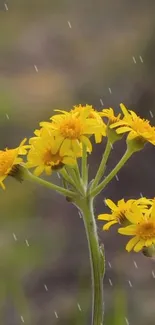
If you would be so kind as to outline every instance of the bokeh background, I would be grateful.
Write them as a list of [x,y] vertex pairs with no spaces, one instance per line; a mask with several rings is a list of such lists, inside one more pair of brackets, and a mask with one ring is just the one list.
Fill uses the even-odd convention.
[[[0,0],[0,148],[17,146],[24,137],[31,137],[40,120],[47,120],[52,114],[54,108],[69,109],[76,104],[91,104],[98,109],[111,106],[119,112],[119,103],[124,102],[128,107],[155,124],[155,2],[150,0],[107,0],[103,1],[99,0],[6,0]],[[10,177],[7,181],[7,191],[0,190],[0,324],[9,325],[25,324],[42,325],[83,325],[90,324],[91,291],[90,286],[90,273],[87,244],[82,220],[73,206],[57,194],[35,185],[27,183],[20,184]],[[106,276],[104,281],[105,325],[138,325],[153,325],[155,317],[155,262],[139,254],[129,254],[124,250],[126,239],[118,236],[116,228],[106,234],[101,231],[102,223],[98,222],[100,239],[105,243],[106,255]],[[116,178],[98,198],[95,205],[96,215],[106,210],[103,201],[106,197],[116,201],[122,198],[137,198],[141,195],[155,197],[155,151],[152,145],[147,145],[143,151],[133,156],[118,175],[119,182]],[[96,145],[90,158],[91,172],[90,178],[94,175],[105,145],[105,141],[100,145]],[[116,144],[109,161],[106,173],[114,166],[125,150],[125,141]],[[54,175],[51,179],[59,184],[59,179]]]

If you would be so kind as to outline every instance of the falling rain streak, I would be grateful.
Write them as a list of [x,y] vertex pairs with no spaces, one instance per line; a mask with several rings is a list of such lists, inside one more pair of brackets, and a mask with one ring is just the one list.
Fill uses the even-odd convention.
[[6,11],[8,11],[8,7],[6,3],[4,3],[4,4]]
[[48,290],[46,283],[45,285],[44,283],[44,287],[47,292]]
[[25,241],[27,246],[29,247],[29,243],[27,239]]
[[136,60],[134,56],[132,58],[134,63],[136,64]]
[[68,21],[69,28],[72,28],[70,21]]
[[133,287],[133,286],[130,280],[128,280],[129,286],[132,287]]
[[153,270],[152,269],[152,274],[153,278],[155,278],[155,274]]
[[34,68],[36,72],[38,72],[38,68],[35,64],[34,67]]
[[108,260],[108,264],[111,269],[112,267],[112,266],[110,262]]
[[110,95],[112,92],[112,91],[110,87],[108,88]]
[[56,311],[54,311],[55,316],[58,320],[58,315]]
[[138,267],[136,261],[134,260],[133,262],[136,269],[138,269]]
[[154,116],[151,110],[149,112],[152,119]]
[[17,240],[17,238],[15,234],[13,232],[13,237],[16,242]]
[[125,316],[125,321],[127,325],[129,325],[129,322],[127,318]]
[[119,180],[119,179],[116,173],[115,177],[118,182]]
[[24,324],[24,319],[22,315],[21,318],[21,320]]
[[108,279],[111,286],[113,286],[112,280],[110,278]]
[[77,303],[77,304],[79,311],[82,311],[81,307],[79,303]]
[[104,105],[103,100],[100,98],[100,102],[103,107]]

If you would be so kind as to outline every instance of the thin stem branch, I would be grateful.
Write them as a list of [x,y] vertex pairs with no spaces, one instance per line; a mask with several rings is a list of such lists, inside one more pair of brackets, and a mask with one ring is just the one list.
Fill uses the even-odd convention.
[[83,144],[83,148],[82,161],[82,177],[83,183],[85,187],[86,188],[87,188],[88,182],[88,173],[87,158],[87,148],[85,144]]
[[93,208],[93,200],[91,199],[89,200],[85,198],[83,200],[77,203],[83,216],[84,223],[85,227],[89,249],[90,262],[91,268],[92,290],[92,320],[91,324],[94,325],[102,325],[103,323],[103,283],[105,259],[104,250],[101,251],[99,244],[99,240],[98,237],[96,223]]
[[90,192],[91,197],[94,197],[98,195],[105,187],[116,175],[118,172],[123,166],[131,156],[133,153],[134,152],[127,149],[125,153],[121,159],[115,167],[103,181],[95,188]]
[[92,189],[96,187],[101,179],[104,173],[106,166],[107,161],[109,157],[112,147],[112,145],[109,139],[108,138],[105,150],[100,164],[96,175],[92,185]]
[[65,196],[66,197],[70,197],[72,198],[76,196],[77,194],[72,191],[66,189],[54,184],[44,180],[34,175],[27,170],[27,172],[25,176],[25,180],[26,179],[30,181],[34,182],[43,186],[52,190],[54,190],[59,193]]

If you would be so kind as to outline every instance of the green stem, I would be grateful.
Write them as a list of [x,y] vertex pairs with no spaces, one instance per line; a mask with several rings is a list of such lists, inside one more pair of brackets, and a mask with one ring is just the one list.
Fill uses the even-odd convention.
[[60,174],[64,180],[75,188],[76,188],[76,185],[73,179],[74,178],[71,178],[69,174],[67,172],[65,168],[64,168],[62,169],[61,169],[59,173],[60,173]]
[[127,149],[125,153],[121,159],[115,167],[109,174],[97,187],[92,190],[90,194],[92,198],[93,197],[94,197],[98,195],[105,187],[115,176],[118,172],[123,166],[131,156],[133,153],[133,151]]
[[69,174],[73,180],[74,183],[76,187],[76,191],[80,192],[83,196],[85,194],[83,186],[81,182],[80,174],[79,172],[78,163],[75,168],[67,166],[66,167],[67,170]]
[[91,324],[94,325],[102,325],[103,323],[103,288],[104,266],[104,258],[105,260],[104,252],[100,250],[99,241],[98,237],[96,223],[93,208],[93,199],[88,198],[84,198],[78,201],[77,205],[82,213],[86,232],[89,249],[90,262],[91,266],[92,291],[92,320]]
[[109,139],[108,138],[106,146],[101,162],[96,175],[94,181],[92,185],[92,189],[95,188],[98,184],[104,173],[107,161],[111,151],[112,147],[112,145]]
[[49,182],[42,179],[34,175],[27,170],[27,172],[24,178],[30,181],[32,181],[38,184],[43,185],[43,186],[55,191],[67,197],[72,197],[72,198],[76,196],[76,193],[75,193],[71,191],[61,187]]
[[82,161],[82,177],[83,183],[85,187],[86,188],[87,188],[88,182],[88,174],[87,159],[87,149],[86,145],[83,144],[83,148]]

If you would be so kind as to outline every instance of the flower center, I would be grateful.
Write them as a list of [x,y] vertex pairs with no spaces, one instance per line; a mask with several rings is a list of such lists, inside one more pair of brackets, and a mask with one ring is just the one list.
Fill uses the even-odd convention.
[[125,210],[123,210],[119,212],[117,216],[117,219],[119,224],[123,224],[126,219],[125,214]]
[[61,159],[61,158],[58,153],[54,154],[53,155],[50,149],[49,149],[47,150],[46,150],[43,156],[43,161],[46,166],[60,166],[62,164]]
[[70,117],[62,121],[60,128],[61,135],[65,138],[74,139],[79,139],[82,133],[83,129],[81,122],[78,118],[74,117]]
[[14,160],[15,159],[17,150],[15,149],[9,149],[11,150],[1,151],[0,152],[0,176],[6,175],[8,171],[8,169],[9,169],[13,166]]
[[137,235],[143,239],[143,240],[152,239],[150,238],[155,237],[155,222],[151,221],[144,221],[144,222],[138,225],[137,226],[136,235]]
[[133,120],[135,121],[132,121],[132,126],[135,131],[139,131],[141,133],[150,132],[148,133],[152,132],[150,133],[154,132],[154,131],[150,124],[148,120],[142,119],[139,117],[138,117]]

